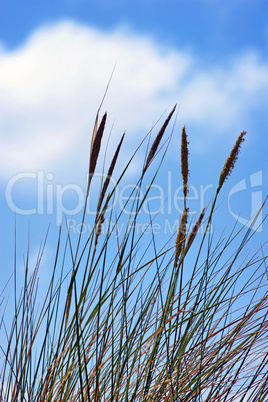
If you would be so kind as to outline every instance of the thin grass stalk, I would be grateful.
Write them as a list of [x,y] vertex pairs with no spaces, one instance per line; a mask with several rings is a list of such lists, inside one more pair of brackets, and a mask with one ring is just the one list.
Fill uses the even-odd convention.
[[[137,203],[136,210],[134,218],[134,224],[132,224],[132,233],[131,246],[131,250],[133,250],[134,246],[133,242],[134,240],[135,227],[137,215],[143,203],[146,198],[146,194],[143,198],[143,199],[139,205],[138,206],[139,195],[135,198],[137,199]],[[126,318],[126,303],[124,303],[125,313],[123,316],[123,321],[125,316]],[[124,299],[127,300],[127,294],[123,289]],[[128,264],[127,278],[129,278],[129,273],[130,265]],[[139,186],[138,189],[138,195],[139,194],[140,188]],[[128,283],[127,281],[126,286],[128,289]],[[123,339],[122,336],[123,336],[123,332],[121,335],[121,339]],[[127,333],[127,328],[126,331],[126,337],[128,336]],[[143,174],[145,171],[146,170],[143,170]],[[148,155],[147,162],[149,157]],[[128,260],[131,261],[131,259]],[[163,132],[164,134],[164,131]],[[160,143],[160,140],[159,141]],[[150,156],[150,153],[149,154]],[[131,257],[131,254],[130,255]]]
[[[105,112],[99,127],[97,131],[96,128],[98,120],[98,115],[97,113],[92,139],[90,156],[89,167],[88,180],[86,198],[83,213],[81,226],[82,228],[84,223],[85,217],[87,204],[89,193],[91,181],[94,174],[99,153],[107,116]],[[73,272],[69,288],[66,302],[65,317],[65,328],[66,328],[69,316],[70,307],[72,298],[72,284],[77,272],[76,263],[79,248],[81,239],[82,232],[80,230],[76,252],[73,265]]]
[[[25,375],[27,375],[30,359],[31,361],[32,348],[34,340],[38,331],[38,328],[33,335],[33,339],[29,345],[28,337],[30,324],[32,321],[33,312],[33,308],[30,307],[31,301],[33,298],[33,303],[35,303],[35,298],[37,294],[37,287],[36,283],[37,277],[37,273],[39,266],[43,253],[47,238],[48,232],[47,233],[43,247],[37,261],[36,266],[33,273],[28,282],[28,271],[29,249],[29,240],[28,243],[28,248],[25,271],[24,289],[23,298],[20,306],[18,309],[15,319],[16,321],[19,314],[20,309],[22,306],[22,319],[19,331],[16,340],[16,344],[20,343],[19,342],[19,337],[21,340],[21,346],[20,353],[16,370],[17,381],[19,385],[17,388],[14,388],[12,398],[16,398],[19,396],[18,391],[24,395],[24,389]],[[10,343],[12,340],[13,330],[10,336]],[[35,297],[33,296],[35,287],[36,287]],[[38,324],[43,321],[39,318]],[[17,351],[17,344],[16,346],[16,353]]]
[[216,203],[218,195],[224,183],[225,182],[232,171],[238,158],[239,151],[242,143],[244,141],[244,137],[246,133],[245,131],[242,131],[239,136],[228,157],[226,160],[224,165],[220,174],[218,187],[215,195],[207,222],[203,237],[201,243],[198,255],[195,262],[194,271],[195,272],[199,258],[200,253],[203,245],[203,243],[207,234],[208,229],[211,222]]
[[[136,150],[133,155],[130,159],[126,166],[123,170],[114,188],[111,192],[109,196],[106,201],[107,204],[109,201],[115,193],[115,191],[118,187],[118,186],[125,174],[129,166],[138,150],[141,145],[141,143],[138,148]],[[86,250],[87,244],[88,246],[89,241],[91,241],[90,250],[93,243],[93,235],[91,235],[87,241],[81,253],[80,261]],[[85,271],[84,276],[83,283],[87,284],[86,277],[88,266],[88,262],[87,262]],[[127,200],[126,202],[116,221],[120,219],[120,218],[123,213],[123,211],[126,206],[128,202]],[[116,223],[115,223],[112,229],[112,231],[116,229]],[[83,291],[85,294],[86,289],[84,289]],[[136,189],[133,189],[133,193],[135,190]],[[133,194],[132,192],[131,196]],[[79,266],[79,261],[78,264]]]
[[204,207],[200,215],[193,228],[188,237],[188,239],[185,248],[184,252],[184,256],[186,255],[190,248],[193,243],[194,240],[202,223],[205,213],[205,209]]
[[[184,209],[180,221],[175,242],[175,250],[174,267],[178,268],[179,258],[185,246],[186,233],[186,229],[189,210],[187,206],[188,185],[189,171],[189,149],[188,147],[189,143],[187,139],[186,129],[183,125],[181,136],[181,174],[183,183],[184,203]],[[180,296],[182,291],[183,271],[183,262],[184,258],[182,258],[180,262],[180,283],[179,294]],[[178,312],[180,309],[180,305],[181,301],[179,296],[178,307]],[[177,336],[177,329],[176,327],[175,336],[175,340]],[[177,326],[179,317],[177,315]],[[179,338],[180,336],[181,329],[180,327],[179,334]]]
[[114,168],[116,164],[119,154],[125,135],[125,133],[124,133],[118,145],[112,160],[110,166],[108,170],[107,176],[104,182],[101,192],[97,208],[97,211],[96,216],[98,216],[103,201],[109,184],[110,180],[111,179],[113,174]]
[[[136,219],[137,213],[140,209],[142,204],[143,203],[146,196],[145,194],[145,196],[139,206],[138,208],[138,205],[136,211],[137,211],[135,215],[134,222],[136,222],[135,217]],[[133,249],[133,236],[134,230],[132,233],[132,244],[131,249]],[[127,278],[129,275],[129,271],[128,273]],[[137,197],[137,201],[138,199],[140,197]],[[134,224],[133,227],[134,229]],[[129,270],[129,268],[127,269]]]
[[[116,186],[117,187],[127,168],[132,160],[132,158],[134,157],[132,157],[130,161],[128,162],[127,166],[124,170],[119,179]],[[144,198],[145,200],[146,198],[146,196],[149,190],[150,189],[148,189]],[[141,202],[139,209],[139,211],[142,206],[143,202]],[[82,252],[81,256],[81,258],[84,252],[85,248],[84,249]],[[92,245],[93,238],[92,236],[91,239],[91,243]],[[118,218],[118,220],[121,215],[123,213],[121,212]],[[84,276],[86,275],[86,269],[85,272]],[[85,278],[84,278],[83,283],[85,282]],[[111,192],[113,193],[115,190],[115,189]],[[126,205],[128,202],[129,201],[126,201]],[[134,191],[136,189],[133,189],[133,193]],[[134,155],[132,155],[134,156],[136,152],[135,151]],[[138,187],[139,189],[139,185],[138,183]],[[109,200],[105,201],[108,202],[108,201]],[[88,265],[87,263],[86,267]],[[155,175],[154,178],[156,175],[155,173]],[[131,200],[131,195],[130,198]],[[137,213],[139,212],[138,210]],[[86,244],[87,245],[88,241]],[[110,198],[109,196],[108,198]],[[79,263],[78,264],[79,266]]]
[[[157,270],[158,288],[159,286],[160,302],[161,308],[163,311],[164,307],[164,302],[162,293],[161,289],[162,283],[160,276],[160,269],[158,260],[157,256],[157,252],[155,240],[155,237],[152,229],[152,237],[154,250],[155,260]],[[167,354],[169,355],[169,338],[167,334],[166,328],[164,328],[165,332],[165,338]],[[150,219],[150,221],[152,227],[152,222]]]

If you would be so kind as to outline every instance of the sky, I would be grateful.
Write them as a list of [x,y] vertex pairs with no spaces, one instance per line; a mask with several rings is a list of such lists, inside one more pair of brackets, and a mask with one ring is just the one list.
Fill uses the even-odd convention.
[[[181,186],[180,171],[180,131],[185,124],[190,145],[190,197],[191,209],[197,216],[210,201],[216,189],[218,177],[225,160],[240,132],[244,129],[247,133],[236,167],[225,186],[218,215],[221,231],[228,224],[248,225],[248,221],[262,204],[268,192],[267,148],[268,112],[268,3],[264,0],[178,0],[94,1],[76,0],[40,1],[0,0],[0,91],[1,101],[0,120],[1,142],[0,147],[1,169],[0,174],[1,196],[1,270],[5,281],[10,277],[13,267],[15,216],[16,211],[19,260],[23,276],[23,264],[30,237],[31,265],[35,265],[40,244],[44,239],[49,224],[51,235],[48,239],[44,261],[48,261],[53,252],[57,230],[65,215],[73,221],[73,235],[77,234],[80,208],[85,188],[90,142],[95,117],[111,75],[112,79],[101,110],[108,113],[107,125],[103,143],[108,145],[106,151],[107,166],[123,133],[126,132],[120,162],[123,167],[146,134],[156,125],[151,134],[151,142],[171,109],[177,104],[176,121],[172,121],[166,139],[170,141],[166,159],[158,180],[156,208],[169,197],[171,201],[160,214],[160,222],[164,228],[163,215],[170,216],[171,222],[180,217],[181,209],[177,189]],[[145,157],[141,151],[127,173],[126,181],[133,184]],[[267,229],[262,225],[257,228],[256,243],[263,244],[267,239]],[[124,187],[118,195],[118,206],[123,196]],[[160,231],[161,239],[172,235]]]

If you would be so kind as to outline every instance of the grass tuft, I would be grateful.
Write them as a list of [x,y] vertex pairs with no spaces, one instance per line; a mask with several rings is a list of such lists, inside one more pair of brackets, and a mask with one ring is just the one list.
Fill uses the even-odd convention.
[[[178,229],[169,241],[159,238],[153,230],[148,235],[147,231],[158,217],[150,214],[150,195],[165,156],[166,150],[150,181],[146,180],[146,173],[156,156],[159,145],[175,111],[174,107],[156,136],[136,183],[120,207],[115,206],[116,193],[135,157],[137,150],[124,168],[119,163],[124,134],[117,147],[98,195],[91,181],[95,173],[107,117],[106,112],[98,126],[98,110],[92,136],[89,161],[89,178],[81,221],[91,225],[88,233],[73,236],[68,225],[60,227],[53,261],[49,266],[51,277],[47,285],[39,282],[39,270],[42,265],[47,236],[42,245],[33,271],[29,270],[30,250],[28,245],[23,284],[18,282],[17,222],[15,227],[14,274],[14,296],[7,301],[0,321],[0,401],[10,402],[87,401],[142,402],[243,401],[259,402],[268,400],[267,377],[268,355],[268,299],[266,254],[263,247],[256,249],[252,239],[255,234],[253,228],[265,202],[250,226],[237,229],[236,225],[218,238],[208,230],[209,224],[216,221],[214,211],[221,188],[234,167],[246,132],[241,133],[223,167],[212,205],[204,208],[191,231],[187,229],[187,221],[191,212],[187,204],[189,173],[189,145],[184,125],[181,137],[181,169],[184,199],[184,208]],[[138,230],[144,205],[148,206],[150,221],[145,231]],[[97,202],[94,218],[86,214],[88,200]],[[7,283],[0,294],[2,306],[11,286]],[[112,180],[116,163],[120,165],[120,175],[117,180]],[[208,217],[204,225],[205,210]],[[146,181],[145,191],[141,185]],[[205,225],[205,231],[198,230]]]

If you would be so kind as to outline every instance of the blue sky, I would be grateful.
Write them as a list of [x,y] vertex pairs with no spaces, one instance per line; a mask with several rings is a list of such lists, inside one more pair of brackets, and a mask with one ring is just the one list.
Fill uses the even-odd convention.
[[[159,184],[169,196],[168,177],[172,176],[172,192],[180,185],[179,138],[182,125],[186,125],[190,143],[190,159],[192,208],[199,214],[203,205],[209,202],[216,188],[217,179],[226,157],[241,130],[248,132],[238,163],[222,197],[222,212],[218,213],[222,231],[226,224],[233,225],[238,216],[241,224],[251,217],[267,194],[268,64],[268,5],[266,1],[229,0],[139,1],[27,1],[0,1],[1,22],[0,32],[1,150],[2,227],[1,231],[2,255],[6,279],[12,271],[14,236],[14,213],[10,207],[11,183],[15,183],[12,189],[13,204],[28,210],[37,208],[36,182],[38,177],[47,189],[50,184],[53,212],[17,216],[20,239],[20,260],[27,249],[28,226],[30,226],[31,247],[33,259],[50,223],[53,238],[48,240],[48,259],[53,246],[58,221],[56,196],[64,186],[73,185],[79,191],[84,188],[91,131],[96,113],[115,63],[116,67],[103,109],[108,111],[107,136],[112,129],[107,155],[109,161],[122,134],[126,130],[126,140],[123,148],[122,165],[126,161],[155,122],[178,104],[178,115],[163,171],[159,177]],[[129,182],[133,182],[142,163],[143,156],[139,154],[128,176]],[[73,208],[77,202],[69,198],[66,190],[64,194],[65,210]],[[264,229],[257,234],[257,243],[264,242],[268,236]],[[179,212],[173,204],[172,217]]]

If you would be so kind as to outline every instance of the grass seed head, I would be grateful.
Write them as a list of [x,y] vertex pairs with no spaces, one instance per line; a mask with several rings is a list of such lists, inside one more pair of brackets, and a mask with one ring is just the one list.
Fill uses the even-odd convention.
[[188,146],[189,142],[187,140],[187,136],[185,126],[184,126],[182,130],[181,137],[181,171],[183,183],[183,190],[184,196],[186,199],[188,192],[188,187],[189,167],[188,161],[189,157],[189,151]]
[[93,141],[90,157],[89,176],[91,176],[94,174],[97,161],[101,145],[101,142],[105,126],[107,115],[107,113],[105,113],[103,117],[99,127],[96,133],[96,135]]
[[220,175],[219,182],[217,190],[217,194],[218,194],[222,186],[228,177],[231,173],[238,158],[238,154],[242,143],[244,141],[244,137],[246,133],[245,131],[242,131],[239,136],[228,157],[226,160]]
[[143,171],[143,175],[148,168],[151,162],[154,157],[157,150],[160,142],[162,138],[168,124],[176,108],[176,104],[173,109],[167,118],[160,130],[153,143],[147,158]]
[[175,258],[174,265],[177,266],[180,255],[183,247],[183,243],[186,237],[186,229],[188,214],[189,209],[186,206],[186,209],[185,207],[181,216],[180,223],[178,228],[177,235],[175,242],[176,246],[175,253]]

